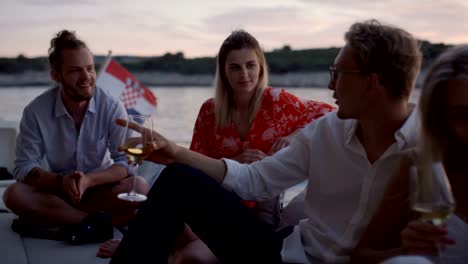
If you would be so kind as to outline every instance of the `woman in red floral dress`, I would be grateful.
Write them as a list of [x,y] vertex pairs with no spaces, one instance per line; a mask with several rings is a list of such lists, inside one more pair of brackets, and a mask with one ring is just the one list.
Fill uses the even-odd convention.
[[233,32],[223,43],[218,54],[216,78],[216,91],[215,98],[208,99],[201,107],[195,126],[190,149],[201,153],[213,158],[229,158],[242,163],[250,163],[261,159],[276,152],[289,144],[292,136],[309,123],[335,109],[331,106],[325,103],[308,100],[302,100],[291,94],[281,89],[276,89],[267,86],[268,80],[268,72],[267,65],[263,51],[255,38],[245,31],[239,30]]

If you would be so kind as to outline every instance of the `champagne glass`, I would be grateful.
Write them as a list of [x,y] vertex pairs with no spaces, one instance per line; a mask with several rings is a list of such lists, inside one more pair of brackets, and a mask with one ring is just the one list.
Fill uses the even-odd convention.
[[[411,193],[410,198],[411,208],[419,220],[429,222],[436,226],[443,225],[454,211],[455,209],[455,201],[453,197],[452,190],[442,163],[440,162],[433,162],[423,166],[410,168],[410,187]],[[442,263],[443,261],[441,257],[441,245],[438,245],[439,255],[438,263]]]
[[[128,201],[137,202],[145,201],[147,198],[145,195],[137,193],[135,190],[135,185],[138,168],[144,159],[151,153],[151,149],[149,146],[152,140],[152,134],[153,126],[151,116],[147,115],[129,114],[125,128],[125,135],[123,138],[120,148],[126,153],[127,157],[131,163],[133,178],[132,189],[127,193],[122,193],[118,194],[118,198]],[[128,125],[131,121],[139,124],[146,129],[139,131],[135,131],[129,128]]]

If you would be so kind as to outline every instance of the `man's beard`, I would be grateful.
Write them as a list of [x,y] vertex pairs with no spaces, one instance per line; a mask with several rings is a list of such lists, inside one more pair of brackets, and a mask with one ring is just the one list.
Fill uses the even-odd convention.
[[88,101],[91,99],[92,95],[92,93],[85,93],[87,94],[80,93],[74,90],[68,86],[64,85],[63,88],[64,91],[68,98],[69,98],[73,101],[79,103],[79,102]]

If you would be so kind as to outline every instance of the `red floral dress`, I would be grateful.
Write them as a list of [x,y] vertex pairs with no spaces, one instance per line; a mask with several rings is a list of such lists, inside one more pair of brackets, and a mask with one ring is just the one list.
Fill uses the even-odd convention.
[[309,123],[334,110],[334,107],[325,103],[308,100],[302,100],[295,96],[281,89],[274,89],[269,87],[264,90],[262,104],[254,119],[251,127],[242,141],[233,122],[228,123],[226,127],[215,130],[214,100],[212,99],[205,101],[200,110],[195,126],[190,149],[198,152],[213,158],[232,158],[237,156],[247,149],[258,149],[267,154],[277,139],[287,136],[301,127],[305,126]]

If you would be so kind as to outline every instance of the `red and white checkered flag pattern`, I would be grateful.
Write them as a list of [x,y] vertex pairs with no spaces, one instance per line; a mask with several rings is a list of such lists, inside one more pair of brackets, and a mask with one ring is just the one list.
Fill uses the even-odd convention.
[[127,78],[125,90],[123,92],[120,97],[120,99],[123,103],[126,109],[127,108],[134,108],[136,104],[138,99],[143,96],[144,90],[139,88],[138,83],[134,83],[130,78]]
[[151,115],[155,109],[157,104],[157,100],[153,93],[148,88],[143,85],[130,73],[123,67],[113,59],[109,59],[102,72],[100,73],[95,85],[103,89],[116,98],[120,99],[129,113],[136,113],[148,115]]

